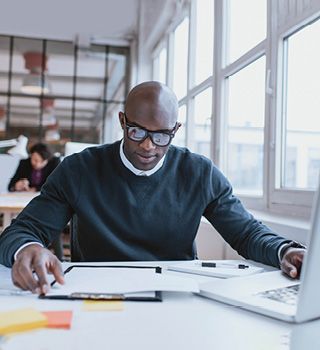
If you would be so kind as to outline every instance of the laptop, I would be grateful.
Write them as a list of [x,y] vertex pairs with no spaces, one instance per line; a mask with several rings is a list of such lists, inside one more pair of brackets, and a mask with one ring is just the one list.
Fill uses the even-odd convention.
[[258,313],[289,322],[299,323],[318,318],[320,317],[320,280],[319,275],[320,261],[320,190],[318,187],[314,200],[312,216],[311,230],[309,236],[308,250],[304,258],[304,262],[301,271],[300,280],[293,280],[286,276],[280,271],[267,272],[250,276],[233,278],[224,280],[216,280],[200,284],[200,295]]

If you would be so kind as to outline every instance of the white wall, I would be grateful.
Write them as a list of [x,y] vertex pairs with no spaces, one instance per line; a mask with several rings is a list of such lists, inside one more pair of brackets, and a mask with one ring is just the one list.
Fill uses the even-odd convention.
[[207,220],[202,220],[199,227],[196,239],[197,250],[199,259],[243,259],[239,254],[226,243],[220,235]]
[[9,183],[10,180],[14,174],[18,166],[20,159],[21,158],[17,156],[13,156],[5,154],[0,154],[0,193],[7,192],[7,187]]

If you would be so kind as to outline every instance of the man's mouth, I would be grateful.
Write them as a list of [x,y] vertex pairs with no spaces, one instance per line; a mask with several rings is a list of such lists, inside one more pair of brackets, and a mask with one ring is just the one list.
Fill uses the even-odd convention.
[[140,162],[146,164],[152,163],[156,158],[157,156],[153,154],[148,155],[144,154],[141,154],[137,153],[137,156]]

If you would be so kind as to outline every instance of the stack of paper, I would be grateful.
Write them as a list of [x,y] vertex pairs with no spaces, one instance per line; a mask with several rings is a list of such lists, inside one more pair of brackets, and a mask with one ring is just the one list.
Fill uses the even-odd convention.
[[107,266],[103,267],[85,266],[74,266],[65,273],[65,285],[54,284],[50,291],[43,298],[82,298],[84,299],[92,297],[99,299],[110,294],[110,299],[117,299],[120,295],[125,299],[131,297],[143,299],[151,293],[154,295],[155,291],[195,292],[199,292],[199,287],[196,281],[187,278],[172,276],[155,272],[155,268],[125,267],[117,267]]

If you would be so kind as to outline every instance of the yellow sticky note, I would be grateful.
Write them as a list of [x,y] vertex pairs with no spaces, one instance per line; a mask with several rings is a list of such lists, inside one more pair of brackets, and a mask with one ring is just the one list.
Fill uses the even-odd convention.
[[0,334],[3,335],[11,333],[34,329],[44,327],[47,325],[47,318],[40,312],[34,309],[30,308],[25,308],[25,309],[3,312],[0,313]]
[[83,304],[83,310],[88,311],[122,311],[124,308],[123,301],[115,300],[106,301],[92,300],[85,300]]

